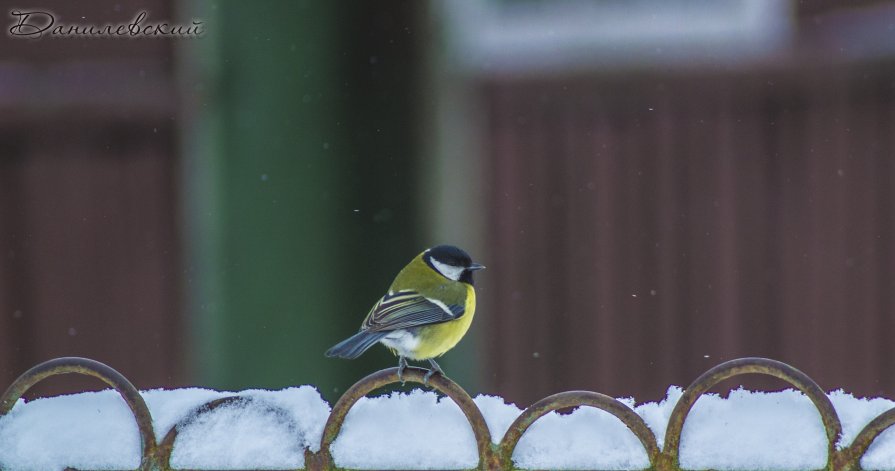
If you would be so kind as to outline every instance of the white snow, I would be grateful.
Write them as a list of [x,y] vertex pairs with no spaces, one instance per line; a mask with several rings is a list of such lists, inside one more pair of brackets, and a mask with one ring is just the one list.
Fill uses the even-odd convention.
[[461,410],[449,399],[439,399],[434,393],[415,390],[407,394],[391,394],[387,396],[360,399],[348,413],[340,434],[331,448],[335,463],[342,467],[368,469],[425,469],[448,468],[474,468],[478,461],[474,434]]
[[[152,414],[159,442],[172,426],[186,418],[190,418],[177,437],[171,463],[174,468],[253,469],[294,469],[304,467],[304,450],[317,451],[330,407],[313,387],[306,386],[276,391],[252,390],[235,393],[199,389],[153,390],[142,393]],[[803,394],[791,390],[767,393],[736,389],[726,398],[707,394],[698,400],[684,425],[680,457],[682,467],[691,469],[752,470],[819,469],[826,463],[826,438],[818,412]],[[139,438],[134,420],[118,393],[109,390],[18,402],[7,416],[0,418],[0,469],[7,471],[60,470],[67,466],[83,469],[135,469],[139,464]],[[361,399],[351,410],[331,450],[336,466],[366,469],[458,469],[475,467],[478,460],[474,436],[461,410],[454,403],[431,392],[415,391]],[[594,408],[582,407],[565,416],[551,412],[534,423],[521,439],[512,457],[520,468],[587,469],[642,469],[648,467],[647,455],[638,439],[615,417]],[[895,405],[890,399],[860,399],[839,390],[828,394],[842,421],[843,434],[838,447],[847,446],[869,421]],[[496,444],[523,410],[498,397],[482,396],[475,398]],[[635,405],[633,398],[621,400],[636,410],[655,434],[661,449],[669,415],[683,391],[671,386],[662,402]],[[895,432],[887,431],[873,444],[861,463],[865,469],[895,470]],[[197,417],[189,414],[204,402],[236,394],[248,398]]]
[[[581,407],[566,415],[560,415],[554,412],[548,413],[532,424],[520,440],[513,454],[513,460],[519,467],[542,469],[603,469],[607,470],[626,469],[643,469],[649,466],[648,457],[639,440],[620,420],[608,413],[592,407]],[[502,438],[505,429],[498,434]]]
[[[331,408],[313,387],[305,386],[278,391],[249,390],[237,393],[199,389],[153,390],[141,392],[153,417],[153,426],[159,443],[174,425],[204,403],[236,394],[254,399],[238,406],[223,407],[201,416],[179,432],[170,461],[174,468],[259,469],[284,469],[304,467],[304,448],[318,449],[323,426]],[[7,471],[39,471],[60,470],[68,466],[80,469],[136,469],[140,462],[140,440],[135,420],[116,391],[105,390],[29,401],[20,400],[8,415],[0,418],[0,469]],[[283,409],[283,414],[272,413],[271,408]]]
[[314,388],[305,386],[281,391],[250,390],[238,393],[251,400],[231,403],[199,416],[179,432],[171,458],[172,468],[255,469],[292,469],[304,467],[304,449],[318,450],[324,424],[331,410]]
[[751,392],[739,389],[731,391],[728,400],[715,395],[705,395],[698,400],[686,421],[682,432],[680,460],[682,468],[697,469],[754,469],[759,470],[810,469],[823,469],[827,459],[827,441],[819,413],[808,398],[799,392],[791,390],[774,393]]
[[83,469],[136,469],[140,462],[140,443],[135,422],[125,403],[115,391],[108,390],[44,399],[37,399],[27,403],[19,401],[9,414],[0,419],[0,468],[7,470],[60,470],[66,466]]

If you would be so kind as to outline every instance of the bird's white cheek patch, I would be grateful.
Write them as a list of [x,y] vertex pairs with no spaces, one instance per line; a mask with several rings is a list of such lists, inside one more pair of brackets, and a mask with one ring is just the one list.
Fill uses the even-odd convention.
[[440,262],[432,257],[430,260],[433,266],[444,276],[454,281],[458,281],[460,278],[465,268],[445,264]]
[[420,339],[409,332],[403,330],[399,330],[391,333],[381,340],[382,344],[397,351],[402,356],[407,356],[416,350],[419,345]]

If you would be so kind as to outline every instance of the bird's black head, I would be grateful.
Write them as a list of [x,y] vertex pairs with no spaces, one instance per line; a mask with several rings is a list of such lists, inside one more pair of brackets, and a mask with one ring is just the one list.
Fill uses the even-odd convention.
[[473,262],[470,256],[464,251],[458,247],[447,245],[440,245],[431,248],[425,251],[423,257],[426,263],[436,271],[447,278],[456,281],[460,281],[472,285],[473,283],[473,272],[485,268],[484,266]]

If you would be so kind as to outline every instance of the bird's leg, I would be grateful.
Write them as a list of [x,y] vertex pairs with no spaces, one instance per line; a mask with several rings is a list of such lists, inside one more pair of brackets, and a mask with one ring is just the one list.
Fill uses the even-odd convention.
[[403,385],[404,384],[403,373],[405,369],[407,366],[407,361],[405,357],[403,356],[399,356],[399,362],[397,375],[399,380],[402,384]]
[[438,374],[444,376],[444,372],[437,363],[433,359],[429,359],[430,367],[431,367],[424,377],[424,385],[428,386],[428,381],[434,374]]

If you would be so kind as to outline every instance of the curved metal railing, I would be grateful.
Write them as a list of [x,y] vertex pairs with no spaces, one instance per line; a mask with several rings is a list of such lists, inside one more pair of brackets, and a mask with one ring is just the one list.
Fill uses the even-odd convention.
[[[745,374],[760,374],[772,376],[787,382],[805,394],[819,411],[827,437],[827,462],[823,471],[859,471],[861,459],[878,436],[895,423],[895,408],[886,411],[868,423],[849,446],[839,449],[835,448],[843,430],[839,417],[824,391],[807,375],[785,363],[763,358],[742,358],[723,363],[707,371],[688,386],[672,411],[666,430],[664,445],[660,451],[656,437],[643,420],[628,406],[606,395],[588,391],[572,391],[555,394],[539,401],[527,408],[510,426],[499,444],[494,444],[482,413],[466,391],[448,378],[436,375],[429,380],[428,385],[451,399],[464,413],[474,434],[479,457],[477,471],[508,471],[517,469],[511,458],[518,442],[532,424],[547,413],[560,409],[583,406],[598,408],[618,418],[638,439],[645,449],[650,465],[648,471],[681,471],[679,455],[681,436],[687,416],[697,400],[713,386],[726,379]],[[170,460],[178,432],[198,417],[213,411],[219,407],[251,401],[251,398],[236,395],[217,399],[199,406],[169,430],[159,444],[156,440],[151,414],[139,392],[125,377],[105,364],[85,358],[67,357],[48,361],[34,367],[23,374],[0,396],[0,417],[6,415],[23,395],[38,382],[55,375],[78,374],[96,377],[115,389],[127,404],[137,424],[141,441],[141,459],[138,471],[172,471]],[[334,471],[338,469],[329,450],[338,436],[347,414],[358,400],[376,389],[400,382],[395,367],[370,374],[348,389],[335,404],[324,427],[319,452],[305,451],[305,469],[309,471]],[[426,370],[410,367],[403,372],[403,380],[423,384]]]

